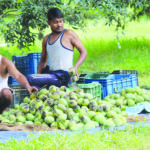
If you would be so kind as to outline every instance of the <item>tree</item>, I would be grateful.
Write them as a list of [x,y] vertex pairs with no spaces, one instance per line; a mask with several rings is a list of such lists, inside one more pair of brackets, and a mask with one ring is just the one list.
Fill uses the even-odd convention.
[[[47,26],[47,17],[46,19],[48,9],[52,7],[57,7],[61,9],[64,15],[64,20],[70,24],[73,28],[77,28],[85,26],[87,19],[97,19],[101,18],[105,19],[106,25],[115,25],[117,31],[120,29],[124,30],[128,21],[134,20],[140,16],[145,14],[149,16],[150,14],[150,9],[149,0],[10,0],[4,1],[6,0],[1,0],[0,7],[0,21],[1,25],[0,29],[7,43],[13,43],[11,44],[17,43],[20,48],[29,46],[34,43],[35,39],[38,37],[39,39],[43,38],[42,32]],[[7,22],[6,19],[9,15],[9,19]]]

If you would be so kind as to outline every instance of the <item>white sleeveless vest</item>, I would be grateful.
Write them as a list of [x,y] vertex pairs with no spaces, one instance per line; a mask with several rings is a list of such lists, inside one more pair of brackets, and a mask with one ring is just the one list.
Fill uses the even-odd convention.
[[[8,77],[4,78],[1,77],[1,74],[0,77],[0,91],[4,88],[9,88],[8,85]],[[0,54],[0,66],[1,66],[1,62],[2,56]],[[1,67],[0,68],[1,70]]]
[[65,31],[65,29],[64,29],[57,39],[58,40],[54,41],[51,45],[50,42],[51,33],[49,36],[47,42],[47,51],[48,55],[49,63],[50,70],[54,71],[59,70],[69,71],[69,70],[73,65],[73,50],[71,49],[66,48],[62,43],[62,38]]

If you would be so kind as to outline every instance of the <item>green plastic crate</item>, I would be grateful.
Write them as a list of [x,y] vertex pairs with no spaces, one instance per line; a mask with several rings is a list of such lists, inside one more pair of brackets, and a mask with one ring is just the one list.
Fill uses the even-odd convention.
[[79,78],[77,82],[75,83],[80,84],[84,84],[85,83],[84,80],[87,74],[91,74],[89,73],[80,73],[79,76]]
[[10,104],[10,108],[14,108],[15,103],[16,104],[19,104],[23,102],[23,100],[25,97],[30,95],[28,91],[24,88],[19,85],[10,85],[10,87],[13,91],[13,100],[11,106]]
[[106,72],[93,72],[83,73],[79,74],[79,78],[77,82],[77,84],[84,84],[85,82],[85,80],[87,77],[90,78],[94,76],[94,78],[99,78],[100,75],[102,78],[105,77],[110,74],[108,71]]
[[107,72],[98,72],[94,73],[88,74],[85,76],[85,79],[100,79],[105,78],[111,73]]
[[101,98],[101,84],[97,83],[92,83],[88,84],[77,84],[78,87],[82,89],[83,89],[84,93],[89,93],[93,95],[93,98]]

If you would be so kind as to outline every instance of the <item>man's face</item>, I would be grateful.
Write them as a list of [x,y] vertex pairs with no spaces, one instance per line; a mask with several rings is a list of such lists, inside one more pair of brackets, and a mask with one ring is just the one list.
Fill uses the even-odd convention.
[[56,18],[50,21],[48,21],[49,26],[50,25],[52,32],[58,33],[62,32],[63,28],[63,23],[64,25],[63,18]]

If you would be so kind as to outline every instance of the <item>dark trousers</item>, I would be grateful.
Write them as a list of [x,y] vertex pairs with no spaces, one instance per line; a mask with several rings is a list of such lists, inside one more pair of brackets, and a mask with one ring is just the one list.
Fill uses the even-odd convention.
[[68,85],[70,82],[70,76],[67,71],[59,70],[55,71],[51,71],[47,65],[46,67],[43,71],[42,74],[32,74],[27,76],[27,79],[31,86],[34,86],[38,88],[39,89],[43,87],[44,86],[49,87],[50,85],[54,85],[59,87],[63,85],[65,86],[69,86]]

